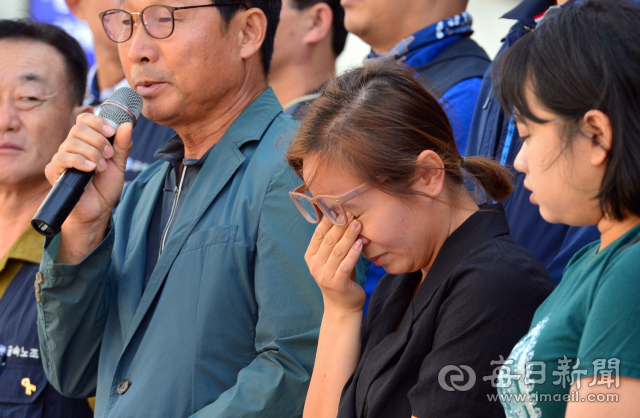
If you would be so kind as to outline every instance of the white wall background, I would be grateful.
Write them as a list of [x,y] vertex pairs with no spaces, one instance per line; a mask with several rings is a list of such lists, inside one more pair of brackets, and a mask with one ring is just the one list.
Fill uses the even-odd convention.
[[[474,19],[473,27],[475,31],[473,37],[487,52],[493,58],[500,47],[500,41],[505,35],[513,22],[499,19],[503,14],[518,4],[520,0],[469,0],[468,10]],[[363,58],[369,53],[369,47],[362,41],[354,35],[349,35],[345,50],[338,59],[337,68],[340,73],[349,67],[361,65]],[[0,18],[4,19],[9,18],[24,17],[28,16],[28,0],[0,0]]]

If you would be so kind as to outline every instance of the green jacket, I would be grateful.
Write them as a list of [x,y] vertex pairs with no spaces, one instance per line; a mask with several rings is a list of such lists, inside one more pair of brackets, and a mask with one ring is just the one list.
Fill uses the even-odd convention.
[[125,189],[107,238],[78,265],[54,264],[59,246],[59,236],[45,249],[41,269],[44,276],[38,308],[38,327],[44,366],[50,382],[65,396],[87,397],[96,392],[96,417],[262,417],[300,417],[314,361],[323,306],[321,294],[303,258],[315,226],[305,221],[287,194],[300,182],[284,162],[282,138],[290,137],[296,123],[283,112],[270,87],[241,114],[211,151],[172,227],[163,251],[143,293],[143,283],[149,223],[170,163],[157,161]]

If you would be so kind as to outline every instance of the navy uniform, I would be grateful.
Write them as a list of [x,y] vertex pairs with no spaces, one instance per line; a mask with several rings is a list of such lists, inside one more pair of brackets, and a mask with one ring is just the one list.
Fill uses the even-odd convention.
[[[37,307],[36,300],[41,280],[41,275],[36,279],[42,254],[43,237],[29,226],[0,261],[0,418],[77,418],[92,417],[93,413],[86,399],[82,398],[77,399],[64,397],[57,392],[48,382],[42,365],[37,330]],[[34,297],[34,278],[36,282],[36,297]]]

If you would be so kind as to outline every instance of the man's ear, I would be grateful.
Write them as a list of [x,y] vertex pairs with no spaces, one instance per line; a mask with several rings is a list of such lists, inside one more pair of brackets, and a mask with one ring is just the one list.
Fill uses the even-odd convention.
[[305,10],[306,19],[309,21],[309,26],[306,34],[303,38],[303,43],[308,44],[315,44],[330,36],[334,17],[331,8],[327,3],[319,2]]
[[421,152],[416,161],[417,167],[416,176],[419,176],[419,180],[414,184],[415,188],[430,196],[439,196],[443,189],[445,176],[444,163],[438,154],[431,150],[426,150]]
[[583,121],[582,134],[590,138],[592,143],[590,155],[590,161],[592,165],[596,167],[605,163],[612,146],[613,136],[613,132],[611,122],[608,116],[603,112],[599,110],[590,110],[584,116]]
[[81,20],[86,20],[86,16],[84,16],[82,5],[82,0],[65,0],[65,2],[67,6],[73,15],[77,18]]
[[249,9],[238,13],[238,21],[240,30],[241,50],[241,58],[246,60],[259,52],[266,36],[267,24],[267,19],[263,11],[258,8],[251,8]]

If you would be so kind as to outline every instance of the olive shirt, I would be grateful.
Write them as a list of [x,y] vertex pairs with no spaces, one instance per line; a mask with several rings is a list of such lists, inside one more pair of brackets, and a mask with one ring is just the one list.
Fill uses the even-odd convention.
[[497,395],[496,390],[484,377],[492,374],[493,362],[507,356],[513,346],[526,332],[537,308],[553,289],[552,281],[542,263],[512,238],[501,203],[484,207],[470,217],[448,237],[414,297],[414,292],[423,276],[421,272],[384,276],[373,293],[362,331],[362,354],[355,373],[346,384],[340,402],[338,418],[409,418],[413,415],[419,418],[502,417],[504,413],[499,402],[489,400],[488,395]]
[[[537,310],[529,332],[514,348],[509,358],[502,368],[498,391],[508,417],[526,418],[531,417],[552,418],[565,416],[567,401],[595,402],[583,393],[588,389],[599,396],[607,389],[620,384],[620,377],[640,379],[640,328],[637,323],[640,316],[640,224],[600,251],[600,240],[585,247],[574,256],[565,269],[563,279],[550,297]],[[588,385],[574,392],[570,390],[572,382],[586,379],[579,383]],[[604,390],[597,390],[600,384]]]
[[22,267],[25,261],[32,263],[39,264],[42,256],[44,237],[37,233],[30,225],[19,237],[6,254],[0,260],[0,300],[13,279]]

